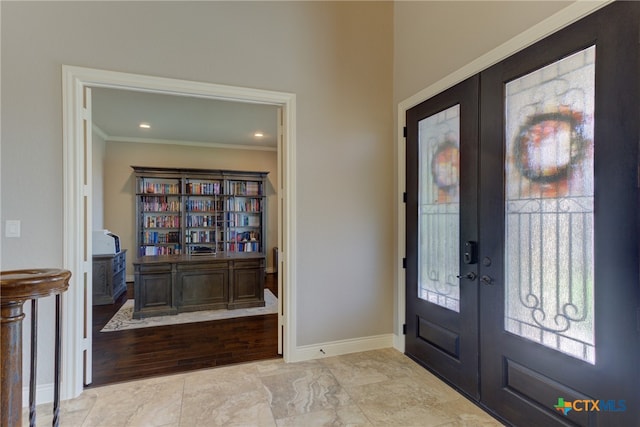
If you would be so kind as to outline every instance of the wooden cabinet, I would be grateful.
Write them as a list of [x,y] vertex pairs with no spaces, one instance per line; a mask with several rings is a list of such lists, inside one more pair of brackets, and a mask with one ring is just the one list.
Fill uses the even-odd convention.
[[113,304],[118,297],[126,291],[126,249],[115,254],[93,255],[92,274],[92,299],[93,305],[100,305]]
[[205,309],[216,309],[227,308],[229,297],[229,262],[224,260],[213,260],[205,262],[179,263],[176,268],[177,272],[176,283],[179,293],[177,301],[181,311],[193,311]]
[[264,296],[264,258],[260,259],[244,260],[235,260],[230,266],[230,291],[228,308],[246,308],[255,306],[255,302],[259,300],[263,302]]
[[139,256],[234,253],[266,253],[266,206],[265,183],[268,172],[247,172],[224,170],[157,168],[133,166],[136,179],[136,236]]
[[153,316],[175,314],[181,312],[227,308],[232,309],[265,306],[264,289],[265,257],[258,253],[230,253],[213,255],[177,255],[140,257],[133,263],[135,271],[134,294],[134,310],[133,317],[138,319]]
[[[133,317],[138,318],[163,315],[177,314],[175,294],[173,284],[174,271],[170,262],[162,262],[146,264],[138,264],[134,262],[135,273],[134,278],[134,312]],[[136,313],[146,313],[142,316],[136,315]]]

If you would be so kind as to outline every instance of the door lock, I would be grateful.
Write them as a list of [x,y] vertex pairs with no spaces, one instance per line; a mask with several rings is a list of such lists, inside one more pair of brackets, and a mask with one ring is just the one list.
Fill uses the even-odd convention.
[[455,277],[460,278],[464,278],[473,281],[477,278],[477,274],[473,272],[468,272],[467,274],[463,275],[458,275]]
[[466,264],[477,264],[477,242],[473,241],[467,241],[464,243],[463,258],[463,262]]
[[493,281],[493,279],[489,276],[487,275],[483,275],[480,279],[481,282],[486,285],[491,285]]

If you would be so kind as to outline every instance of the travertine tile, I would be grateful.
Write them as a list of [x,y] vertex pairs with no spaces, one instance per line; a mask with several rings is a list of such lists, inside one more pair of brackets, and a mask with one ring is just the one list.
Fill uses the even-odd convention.
[[257,374],[256,364],[246,364],[202,371],[197,375],[192,375],[185,378],[185,391],[183,397],[181,416],[181,426],[187,427],[196,426],[228,426],[232,425],[245,426],[276,426],[268,402],[268,394]]
[[312,360],[293,363],[285,363],[283,359],[272,359],[270,360],[262,361],[256,363],[256,368],[260,376],[271,376],[271,375],[311,369],[322,368],[323,366],[319,360]]
[[[418,364],[394,349],[384,349],[297,363],[286,364],[280,359],[262,361],[88,389],[76,399],[61,402],[61,427],[141,427],[278,426],[313,426],[497,427],[502,425]],[[52,425],[52,404],[38,406],[37,426]],[[28,426],[28,409],[24,408],[23,426]]]
[[269,393],[269,402],[275,419],[279,419],[325,409],[335,409],[352,403],[351,399],[327,368],[313,368],[311,369],[293,370],[279,374],[261,377],[262,381]]
[[399,379],[358,386],[348,386],[346,390],[366,416],[374,425],[381,426],[437,426],[449,422],[457,420],[445,412],[437,408],[437,404],[455,400],[446,394],[442,394],[439,389],[433,389],[427,386],[424,382],[410,378],[399,378]]
[[257,426],[272,427],[276,424],[263,389],[245,392],[225,394],[219,390],[215,392],[205,392],[199,396],[191,395],[185,397],[182,406],[180,426],[185,427],[191,427],[200,426],[204,427],[213,426]]
[[184,377],[185,385],[185,397],[190,397],[204,393],[223,393],[229,395],[257,390],[263,390],[263,386],[258,375],[257,367],[253,364],[243,364],[224,367],[202,370]]
[[146,426],[153,427],[158,426],[175,425],[179,423],[180,412],[185,379],[181,377],[165,377],[141,381],[136,381],[92,389],[98,399],[83,424],[85,427]]
[[411,376],[414,372],[410,366],[413,362],[405,356],[398,352],[392,349],[385,349],[383,350],[371,351],[321,359],[322,364],[329,368],[340,384],[344,386],[361,385],[370,384],[394,378]]
[[456,420],[441,427],[465,427],[469,426],[478,427],[502,427],[503,425],[474,404],[461,396],[459,399],[442,404],[435,405],[434,409],[445,413]]
[[[47,426],[51,426],[53,418],[53,403],[48,403],[46,404],[38,405],[36,409],[36,427]],[[22,413],[22,426],[25,427],[30,425],[29,412],[29,406],[23,408]],[[62,414],[62,407],[60,411]]]
[[[86,418],[89,412],[95,403],[97,397],[89,391],[84,391],[78,398],[62,401],[60,405],[59,415],[60,425],[65,426],[81,426]],[[37,406],[36,415],[36,426],[51,426],[53,419],[53,403],[42,404]],[[23,408],[22,425],[29,426],[29,407]]]
[[339,427],[343,426],[348,427],[371,427],[373,426],[362,412],[357,405],[348,405],[335,409],[330,409],[322,410],[276,420],[278,427],[297,427],[301,426],[308,427],[317,427],[326,426]]

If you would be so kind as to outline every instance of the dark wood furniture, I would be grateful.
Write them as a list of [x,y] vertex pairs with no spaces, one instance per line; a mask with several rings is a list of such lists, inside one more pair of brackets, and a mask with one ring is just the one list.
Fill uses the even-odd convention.
[[93,305],[113,304],[121,294],[126,291],[126,249],[115,254],[93,255],[93,263],[92,274],[93,280],[92,284],[93,290]]
[[229,253],[213,255],[174,255],[141,257],[133,262],[135,272],[134,289],[134,310],[133,317],[137,319],[154,316],[176,314],[181,312],[227,308],[232,309],[265,306],[264,291],[265,257],[260,253],[250,252],[246,253]]
[[1,386],[1,397],[0,426],[22,426],[22,321],[25,316],[23,309],[24,302],[31,299],[31,345],[29,399],[29,425],[36,425],[35,402],[37,359],[37,329],[38,307],[37,302],[39,298],[55,295],[56,305],[55,332],[53,425],[59,426],[61,342],[61,294],[67,290],[71,274],[68,270],[54,269],[30,269],[0,272],[1,330]]
[[132,166],[135,174],[136,228],[137,256],[150,256],[183,254],[260,252],[266,254],[266,177],[269,172],[256,172],[183,168],[167,168]]

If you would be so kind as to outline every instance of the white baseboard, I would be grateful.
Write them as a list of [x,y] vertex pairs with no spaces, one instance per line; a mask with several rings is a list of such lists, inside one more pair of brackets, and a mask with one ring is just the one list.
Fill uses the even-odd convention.
[[393,334],[387,334],[375,336],[336,341],[297,347],[293,352],[288,359],[289,362],[296,362],[328,357],[341,355],[358,352],[374,350],[385,348],[389,348],[394,346],[394,338]]
[[[36,385],[36,404],[38,405],[53,402],[54,392],[54,383],[48,384]],[[29,385],[22,387],[22,407],[29,407]]]

